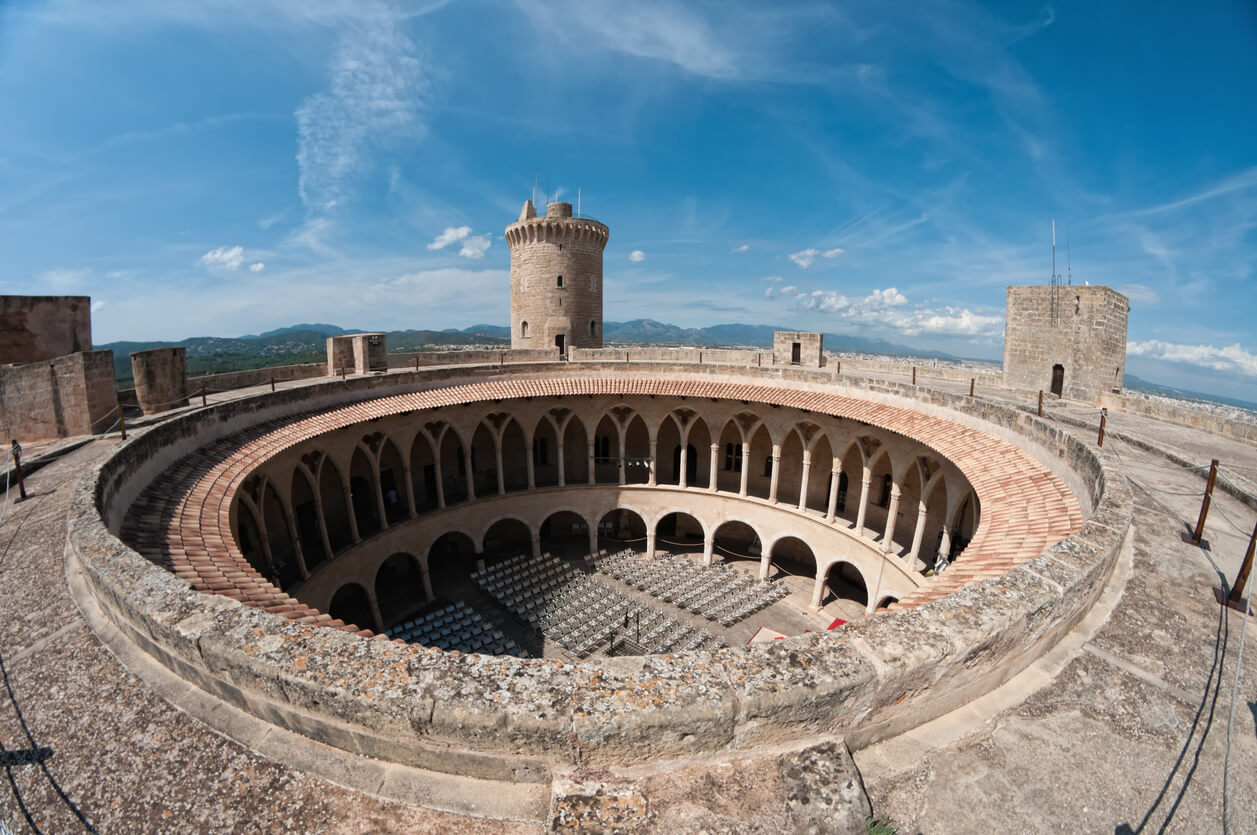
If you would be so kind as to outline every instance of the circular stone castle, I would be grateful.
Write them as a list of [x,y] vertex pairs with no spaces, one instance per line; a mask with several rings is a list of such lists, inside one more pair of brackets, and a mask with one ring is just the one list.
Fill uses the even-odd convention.
[[[182,412],[133,438],[78,485],[67,552],[72,589],[105,642],[141,653],[180,683],[171,700],[221,702],[253,724],[430,775],[421,794],[431,806],[526,819],[593,768],[643,767],[831,742],[858,747],[917,726],[1003,683],[1053,646],[1088,611],[1111,571],[1130,521],[1131,495],[1124,479],[1096,449],[1021,409],[962,394],[853,376],[787,339],[781,352],[602,348],[602,253],[608,228],[552,203],[540,219],[529,204],[506,232],[511,251],[512,351],[321,380]],[[485,786],[509,786],[519,805],[478,806],[465,800]]]

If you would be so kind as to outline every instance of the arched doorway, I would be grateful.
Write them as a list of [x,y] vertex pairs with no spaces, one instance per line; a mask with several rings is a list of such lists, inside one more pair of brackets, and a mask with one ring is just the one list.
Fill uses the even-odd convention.
[[329,558],[324,545],[313,489],[304,471],[296,468],[293,473],[291,488],[291,497],[297,532],[307,570],[312,572]]
[[726,561],[749,560],[760,561],[762,546],[759,536],[751,526],[741,521],[730,520],[717,527],[713,535],[713,553]]
[[1052,394],[1059,396],[1063,396],[1064,369],[1062,364],[1055,364],[1052,368],[1052,372],[1050,389]]
[[370,463],[362,449],[358,447],[352,455],[350,473],[350,493],[360,538],[366,538],[379,531],[381,527],[378,499],[376,494],[374,474]]
[[599,546],[609,551],[616,551],[628,548],[640,551],[644,551],[647,531],[646,524],[640,515],[632,510],[618,508],[607,513],[600,519],[598,528]]
[[374,586],[384,630],[390,628],[424,605],[425,595],[421,572],[416,557],[406,553],[395,553],[382,563],[377,571]]
[[328,613],[331,617],[364,629],[380,631],[372,613],[369,599],[366,590],[356,583],[349,583],[340,587],[334,595],[329,606]]
[[836,601],[849,601],[853,608],[848,610],[857,615],[856,605],[861,613],[868,604],[868,589],[862,574],[856,566],[848,562],[840,561],[830,566],[826,578],[826,595],[821,604],[825,604]]
[[431,545],[428,555],[429,574],[435,596],[457,599],[462,595],[460,588],[469,582],[467,578],[475,571],[475,544],[471,537],[460,531],[453,531],[442,535]]
[[422,512],[438,508],[437,474],[432,444],[426,435],[421,432],[415,437],[410,454],[410,468],[416,512]]
[[589,554],[589,537],[588,522],[579,514],[569,511],[559,511],[550,515],[540,526],[540,545],[542,553],[550,553],[563,558],[583,557]]
[[407,518],[409,514],[405,481],[405,472],[401,455],[391,440],[385,439],[381,445],[379,469],[380,475],[379,481],[380,493],[384,503],[386,521],[390,526]]
[[531,532],[527,525],[518,519],[508,518],[499,520],[492,524],[484,534],[483,553],[487,562],[495,562],[513,557],[531,555]]
[[702,553],[704,545],[704,531],[701,523],[692,515],[682,512],[673,512],[662,517],[656,525],[656,550],[677,553]]
[[798,537],[786,536],[773,543],[770,555],[770,566],[787,575],[815,579],[817,566],[814,554],[810,546]]
[[319,479],[320,496],[327,536],[333,555],[338,554],[354,543],[349,519],[349,511],[345,499],[345,489],[338,470],[332,461],[324,460]]
[[523,430],[517,421],[512,418],[503,430],[501,442],[503,470],[502,474],[504,489],[507,492],[527,490],[528,457],[529,453]]

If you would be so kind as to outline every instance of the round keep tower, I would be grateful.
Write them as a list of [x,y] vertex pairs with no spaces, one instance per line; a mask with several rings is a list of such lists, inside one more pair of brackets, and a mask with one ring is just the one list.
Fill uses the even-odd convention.
[[539,217],[530,199],[525,202],[518,221],[508,226],[505,235],[511,254],[511,344],[513,349],[543,349],[557,347],[565,355],[569,348],[602,348],[603,324],[603,251],[609,237],[609,227],[593,219],[572,217],[572,204],[564,202],[548,203],[545,217]]

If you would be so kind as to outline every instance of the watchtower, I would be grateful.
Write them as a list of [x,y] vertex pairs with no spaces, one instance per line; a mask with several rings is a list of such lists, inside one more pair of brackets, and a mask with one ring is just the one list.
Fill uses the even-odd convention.
[[1097,403],[1101,393],[1121,390],[1123,386],[1128,318],[1130,306],[1128,297],[1106,286],[1055,286],[1007,286],[1003,378],[1006,385],[1033,390],[1037,389],[1071,399]]
[[539,349],[558,347],[564,356],[570,347],[601,348],[603,334],[603,251],[609,238],[609,227],[593,219],[572,217],[572,204],[564,202],[548,203],[545,217],[539,217],[530,199],[525,202],[518,221],[506,227],[505,236],[511,255],[511,344],[514,349]]

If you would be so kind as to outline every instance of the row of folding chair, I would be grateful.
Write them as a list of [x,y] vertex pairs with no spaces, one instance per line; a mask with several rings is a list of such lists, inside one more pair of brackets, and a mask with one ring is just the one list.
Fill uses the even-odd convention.
[[521,655],[521,650],[514,642],[482,618],[477,612],[461,601],[417,619],[409,620],[388,631],[388,635],[408,642],[450,650],[498,655],[504,654]]

